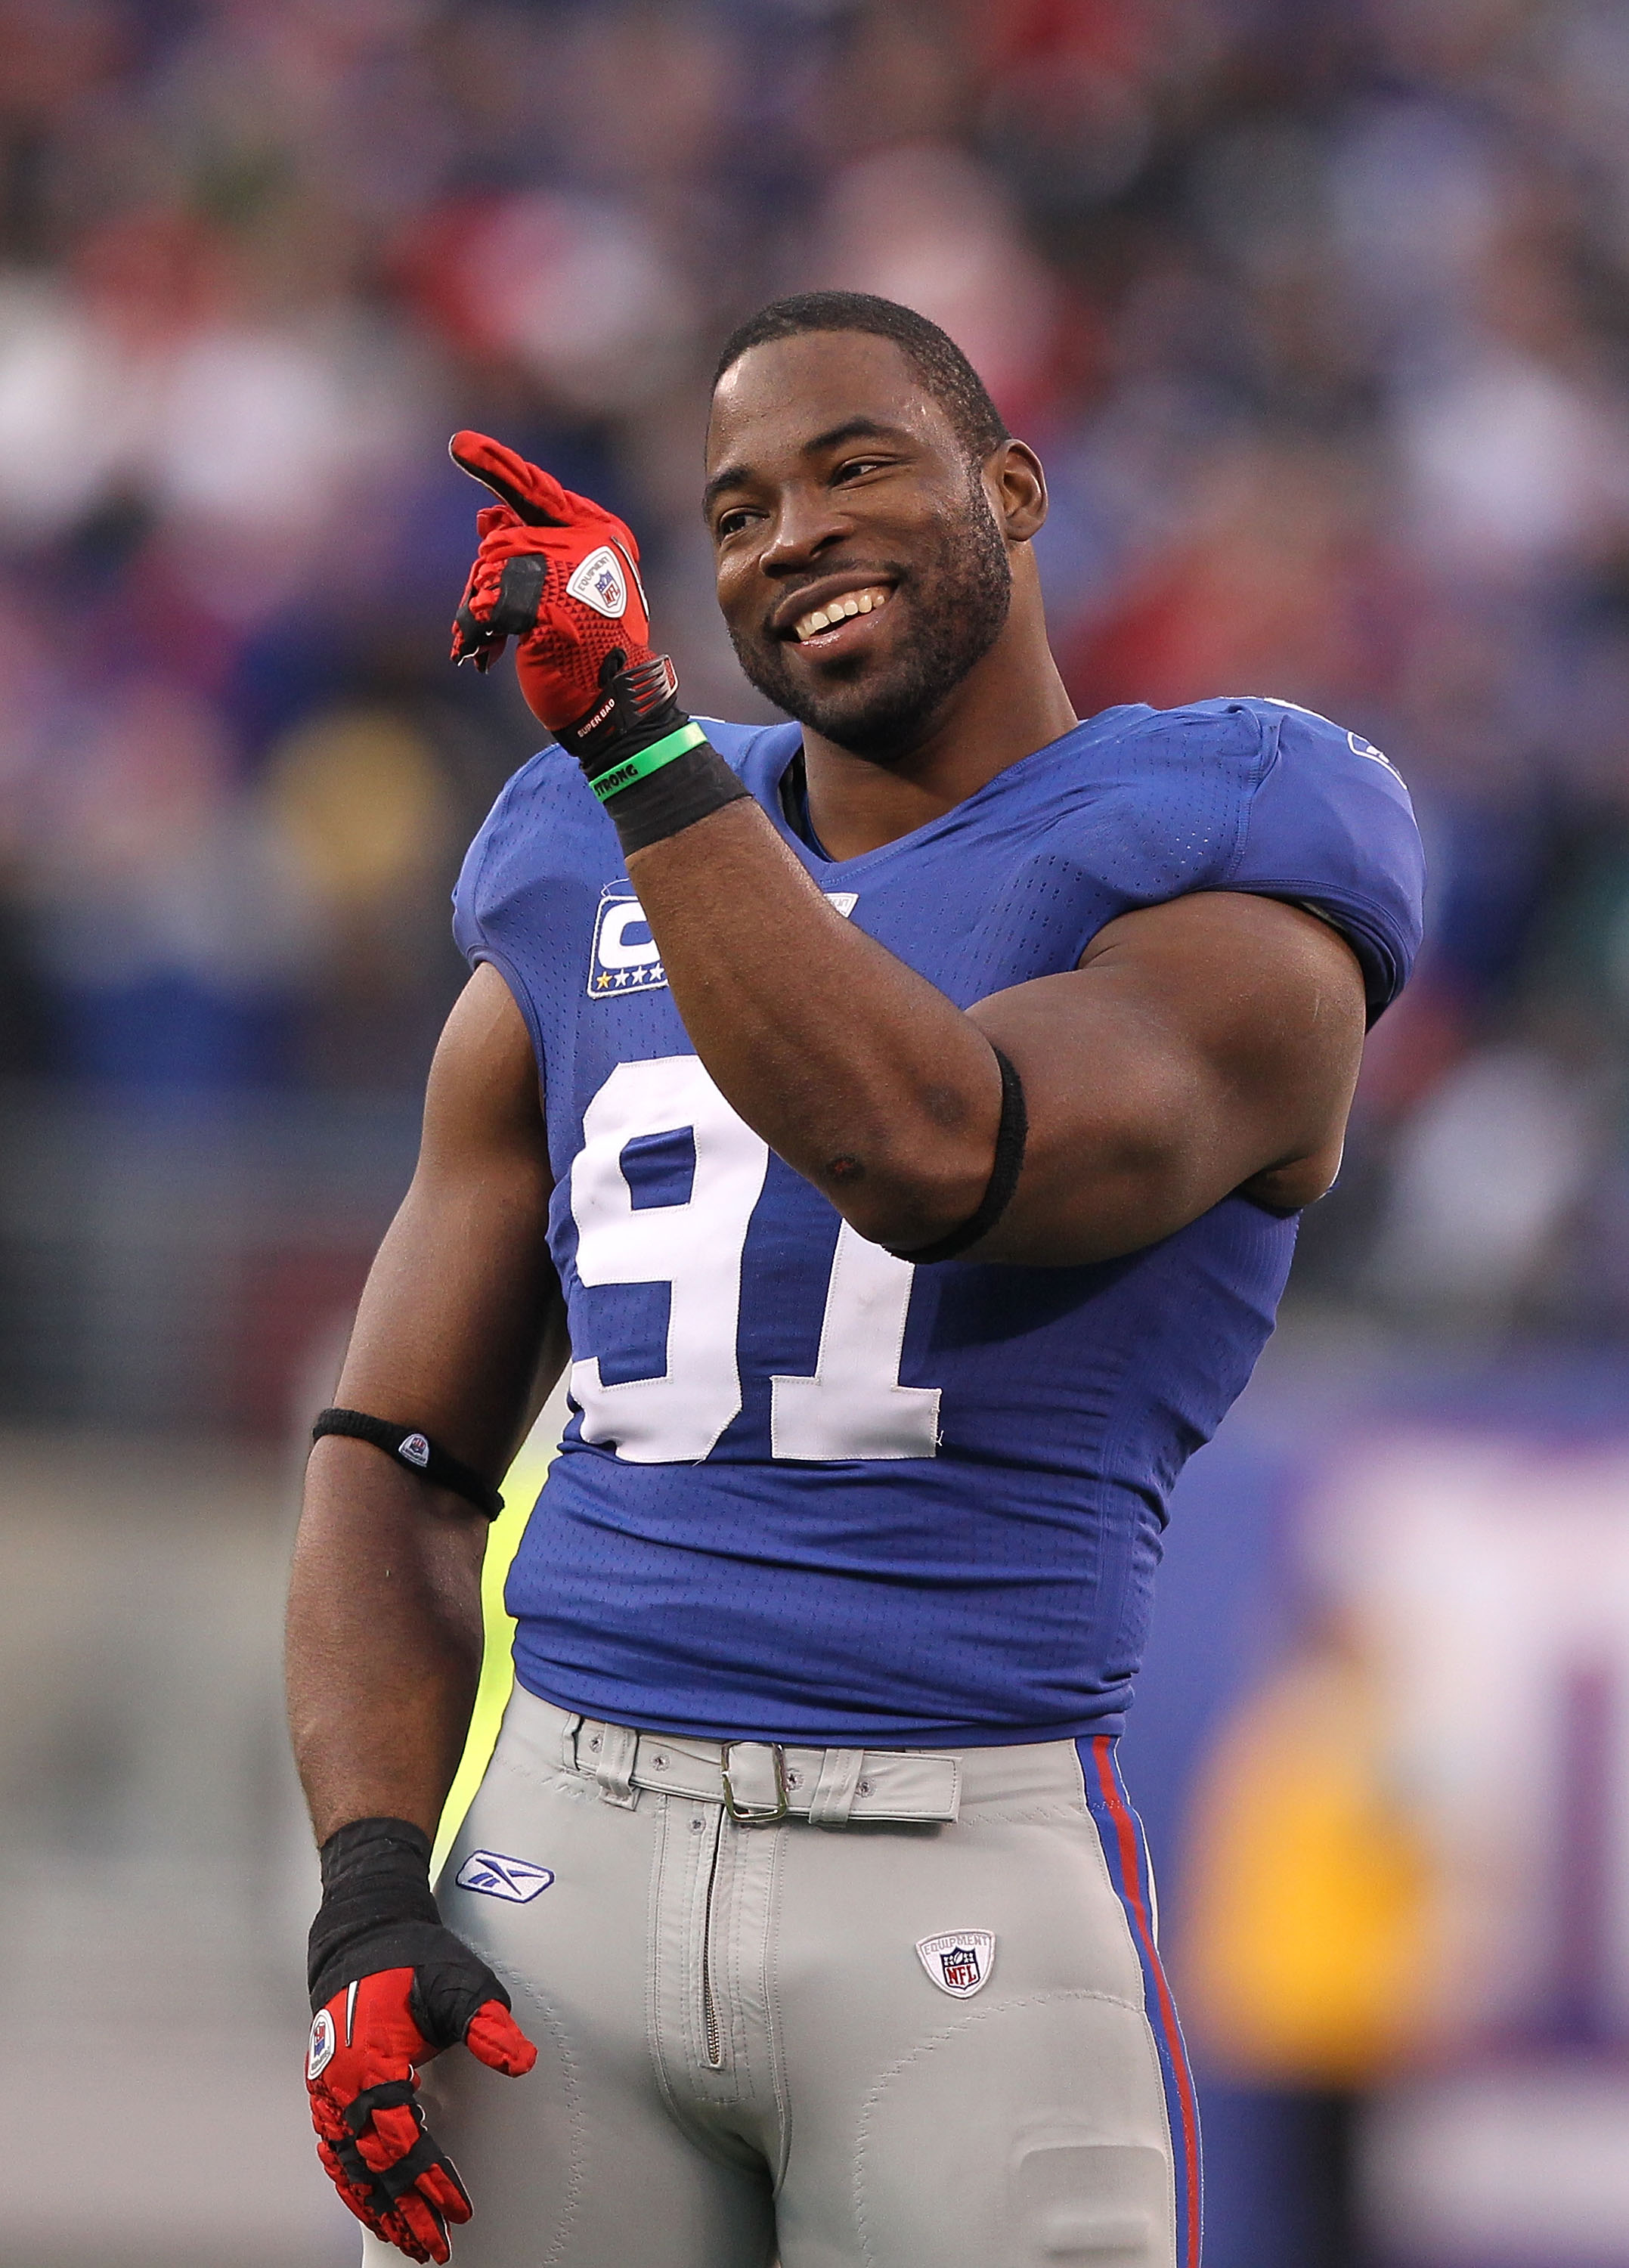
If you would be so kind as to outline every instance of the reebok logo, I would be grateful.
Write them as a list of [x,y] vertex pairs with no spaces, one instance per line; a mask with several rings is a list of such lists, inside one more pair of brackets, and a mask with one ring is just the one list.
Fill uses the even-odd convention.
[[512,1903],[527,1904],[551,1886],[556,1877],[551,1870],[526,1860],[479,1849],[464,1860],[455,1878],[459,1887]]

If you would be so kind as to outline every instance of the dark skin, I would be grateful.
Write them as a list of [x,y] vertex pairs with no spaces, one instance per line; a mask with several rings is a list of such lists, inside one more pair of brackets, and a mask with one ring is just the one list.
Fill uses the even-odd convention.
[[[564,1304],[545,1241],[549,1174],[536,1065],[527,1031],[500,976],[481,967],[454,1007],[431,1065],[416,1175],[372,1269],[336,1393],[339,1404],[421,1427],[467,1463],[494,1475],[505,1471],[566,1356]],[[406,1817],[432,1836],[466,1737],[483,1654],[480,1578],[489,1522],[458,1496],[428,1485],[366,1444],[330,1435],[313,1449],[288,1605],[290,1727],[319,1842],[355,1817]]]
[[[1131,1252],[1171,1233],[1235,1191],[1285,1213],[1321,1196],[1336,1171],[1365,1029],[1362,977],[1353,953],[1327,924],[1286,903],[1235,894],[1201,894],[1123,917],[1097,934],[1076,970],[1013,988],[963,1011],[836,912],[757,805],[738,800],[628,862],[688,1033],[712,1079],[739,1114],[868,1239],[906,1250],[940,1237],[974,1212],[991,1175],[1001,1094],[994,1041],[1022,1076],[1031,1127],[1022,1180],[1006,1212],[971,1257],[1033,1266],[1075,1264]],[[763,652],[799,694],[814,828],[835,857],[855,857],[925,824],[1076,722],[1048,647],[1031,541],[1046,516],[1042,468],[1023,443],[1004,443],[972,480],[952,422],[890,341],[825,333],[754,348],[727,373],[716,395],[707,454],[720,605],[745,661]],[[371,1277],[338,1400],[429,1432],[480,1469],[501,1472],[565,1349],[544,1235],[549,1182],[535,1064],[524,1024],[500,977],[483,967],[455,1009],[432,1072],[418,1177]],[[351,1817],[387,1813],[433,1830],[460,1752],[480,1662],[478,1574],[486,1523],[361,1444],[327,1440],[314,1452],[290,1606],[290,1688],[295,1743],[320,1840]],[[930,628],[945,528],[983,499],[1012,573],[1006,619],[972,666],[881,748],[858,755],[839,735],[896,686]],[[880,589],[886,601],[802,650],[790,627],[842,590]]]

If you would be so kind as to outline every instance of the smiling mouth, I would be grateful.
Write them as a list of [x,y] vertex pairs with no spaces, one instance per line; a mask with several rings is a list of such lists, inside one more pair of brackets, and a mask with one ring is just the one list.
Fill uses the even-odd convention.
[[830,636],[850,621],[881,611],[891,595],[889,585],[875,584],[858,586],[832,598],[798,618],[785,635],[788,642],[804,646]]

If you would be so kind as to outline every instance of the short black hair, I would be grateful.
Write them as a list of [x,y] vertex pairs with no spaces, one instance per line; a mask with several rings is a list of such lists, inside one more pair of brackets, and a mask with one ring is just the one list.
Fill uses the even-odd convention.
[[946,411],[972,463],[981,466],[1010,434],[982,379],[965,355],[944,330],[918,312],[880,296],[864,292],[828,290],[787,296],[771,302],[735,328],[725,343],[713,376],[713,390],[741,356],[761,344],[807,333],[856,332],[888,338],[899,347],[928,390]]

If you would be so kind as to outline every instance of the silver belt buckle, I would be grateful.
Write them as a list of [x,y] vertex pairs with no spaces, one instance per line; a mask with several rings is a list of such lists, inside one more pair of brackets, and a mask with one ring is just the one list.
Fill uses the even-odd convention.
[[[774,1823],[788,1816],[790,1810],[784,1753],[780,1744],[726,1742],[721,1744],[721,1774],[724,1807],[731,1820],[743,1825]],[[776,1800],[774,1808],[765,1809],[741,1806],[736,1800],[730,1776],[730,1763],[733,1749],[736,1746],[768,1746],[772,1759]]]

